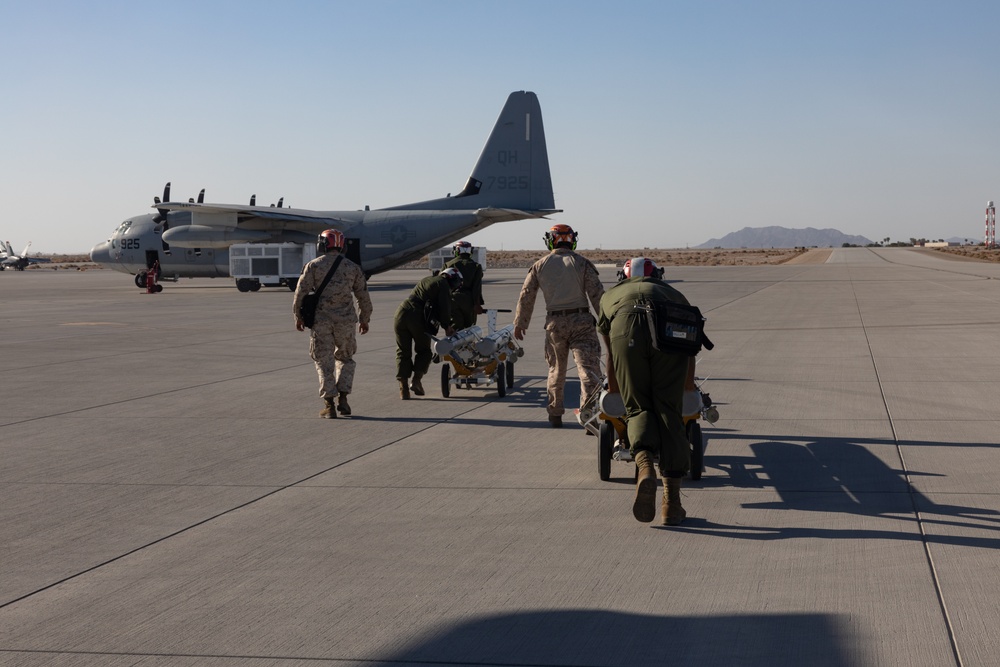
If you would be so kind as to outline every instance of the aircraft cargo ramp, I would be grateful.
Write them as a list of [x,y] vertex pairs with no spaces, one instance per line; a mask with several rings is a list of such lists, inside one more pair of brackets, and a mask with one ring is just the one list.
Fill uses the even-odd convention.
[[[689,519],[672,529],[633,520],[631,467],[613,462],[611,482],[598,480],[595,441],[574,424],[551,430],[545,420],[541,297],[508,395],[458,390],[442,400],[432,364],[425,397],[400,402],[394,376],[393,312],[424,271],[393,271],[371,279],[375,312],[369,335],[360,337],[352,419],[322,420],[307,335],[293,330],[290,292],[271,289],[246,298],[227,280],[186,281],[146,296],[115,272],[25,272],[0,275],[0,351],[5,369],[0,397],[0,665],[36,666],[589,665],[993,666],[999,654],[1000,544],[1000,357],[997,352],[1000,265],[954,262],[904,249],[835,249],[826,263],[759,267],[667,267],[667,278],[706,314],[715,350],[702,353],[698,371],[723,417],[706,427],[705,477],[682,491]],[[525,271],[490,269],[484,289],[488,307],[513,308]],[[575,379],[566,391],[571,408],[579,398]]]

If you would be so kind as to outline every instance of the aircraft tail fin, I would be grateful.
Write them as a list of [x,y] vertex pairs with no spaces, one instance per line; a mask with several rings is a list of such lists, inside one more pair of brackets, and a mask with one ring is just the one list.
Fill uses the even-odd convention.
[[521,91],[510,94],[483,149],[479,159],[459,197],[479,196],[490,207],[517,208],[528,210],[554,209],[554,198],[540,105],[536,93]]
[[540,106],[534,92],[518,91],[510,94],[498,118],[477,162],[462,191],[446,198],[391,208],[440,209],[444,210],[489,208],[554,212],[554,199]]
[[13,252],[12,247],[9,241],[6,241],[5,244],[7,255],[9,257],[15,257],[15,254]]
[[22,252],[20,256],[23,257],[27,257],[29,248],[30,248],[32,242],[30,241],[29,241]]

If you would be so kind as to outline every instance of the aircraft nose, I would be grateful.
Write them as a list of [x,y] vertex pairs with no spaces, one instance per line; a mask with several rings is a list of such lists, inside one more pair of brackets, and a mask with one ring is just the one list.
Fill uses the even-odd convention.
[[90,252],[91,261],[98,264],[105,264],[110,263],[111,259],[110,248],[110,243],[106,241],[95,245]]

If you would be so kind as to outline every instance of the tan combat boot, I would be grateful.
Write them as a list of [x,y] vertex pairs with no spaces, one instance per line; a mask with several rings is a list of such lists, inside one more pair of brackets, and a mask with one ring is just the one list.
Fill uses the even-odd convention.
[[422,376],[418,375],[414,375],[411,383],[410,387],[415,395],[420,396],[426,395],[422,386],[421,381]]
[[337,407],[340,413],[345,416],[351,416],[351,409],[348,403],[347,398],[347,392],[340,392],[338,396],[338,403]]
[[400,396],[402,400],[410,400],[410,392],[409,387],[405,379],[399,379]]
[[319,416],[326,418],[333,419],[338,418],[334,404],[334,397],[324,397],[325,407],[320,411]]
[[641,450],[636,453],[635,460],[638,469],[637,476],[636,494],[633,507],[633,515],[638,521],[646,523],[652,522],[655,516],[655,500],[657,485],[657,478],[654,467],[652,454],[645,450]]
[[679,525],[686,517],[686,512],[681,503],[681,497],[680,493],[681,485],[681,478],[665,478],[665,491],[663,496],[662,509],[662,524],[670,526]]

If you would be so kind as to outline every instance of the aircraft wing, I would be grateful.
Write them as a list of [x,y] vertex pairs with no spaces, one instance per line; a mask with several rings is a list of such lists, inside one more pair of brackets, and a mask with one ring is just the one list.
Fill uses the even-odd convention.
[[36,257],[21,257],[20,260],[26,262],[30,264],[44,263],[48,263],[52,261],[52,260],[48,258]]
[[529,211],[513,209],[495,208],[480,208],[475,211],[476,216],[484,222],[489,221],[491,223],[525,219],[545,219],[548,215],[562,212],[562,209],[550,209]]
[[299,209],[273,207],[232,205],[226,204],[202,204],[186,202],[168,202],[154,205],[153,209],[173,211],[186,211],[204,215],[207,219],[213,214],[248,216],[277,220],[283,220],[301,222],[314,222],[327,224],[333,227],[351,225],[352,221],[331,216],[324,212]]

